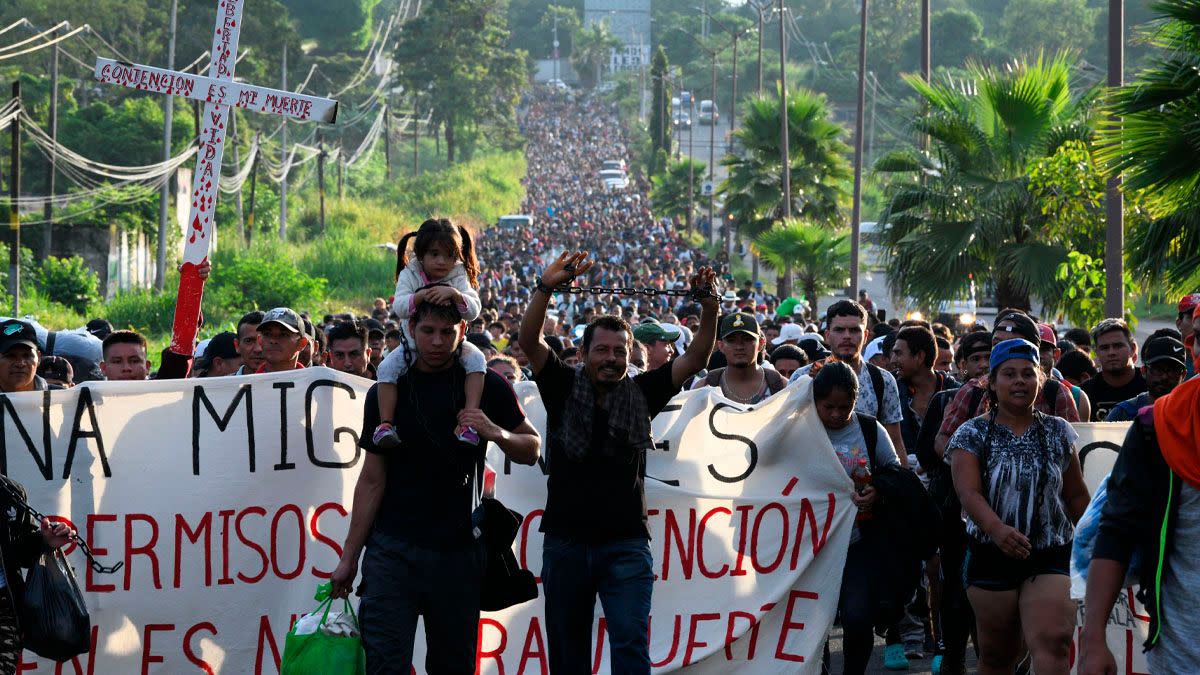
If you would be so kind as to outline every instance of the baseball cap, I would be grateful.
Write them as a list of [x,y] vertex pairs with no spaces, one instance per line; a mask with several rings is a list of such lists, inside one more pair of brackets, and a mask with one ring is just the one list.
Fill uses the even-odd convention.
[[379,338],[385,337],[386,333],[385,326],[378,319],[368,318],[363,323],[367,329],[369,337],[373,337],[377,334]]
[[735,333],[744,333],[757,339],[761,334],[757,320],[751,315],[745,313],[739,312],[730,314],[722,318],[719,330],[719,338],[722,340]]
[[98,318],[89,321],[86,325],[87,332],[102,340],[113,332],[113,327],[110,322],[104,319]]
[[633,328],[633,332],[634,338],[638,341],[645,344],[650,344],[657,341],[663,341],[674,342],[680,338],[680,331],[676,330],[669,330],[657,320],[652,318],[647,318]]
[[726,303],[733,303],[738,301],[739,299],[736,293],[732,290],[728,290],[721,296],[721,302]]
[[[1008,337],[1022,339],[1032,344],[1040,343],[1040,336],[1038,327],[1027,315],[1016,312],[1011,312],[996,320],[997,326],[993,330],[993,335],[998,333],[1003,334],[1007,333]],[[1005,321],[1013,325],[1001,328],[997,325]]]
[[290,332],[297,334],[304,334],[303,321],[297,312],[287,307],[277,307],[266,312],[262,321],[257,328],[260,333],[263,329],[263,327],[271,323],[279,324]]
[[1186,349],[1182,342],[1171,337],[1161,336],[1148,341],[1142,353],[1143,364],[1147,366],[1157,363],[1169,361],[1176,364],[1182,369],[1186,368]]
[[1002,341],[993,347],[990,358],[989,369],[994,371],[1001,365],[1007,361],[1015,359],[1027,360],[1036,366],[1040,364],[1040,351],[1032,342],[1019,338],[1015,338]]
[[806,355],[810,364],[828,358],[833,353],[825,347],[823,342],[820,338],[812,337],[807,337],[800,340],[797,345]]
[[1200,307],[1200,293],[1193,293],[1183,297],[1178,304],[1178,313],[1192,313],[1198,307]]
[[788,342],[799,342],[804,336],[804,330],[799,324],[791,323],[781,325],[779,336],[772,340],[772,344],[779,345]]
[[14,319],[0,321],[0,354],[5,354],[17,345],[27,345],[36,352],[38,348],[37,335],[32,325],[26,322]]
[[1053,328],[1049,324],[1041,323],[1038,326],[1040,342],[1043,344],[1047,344],[1052,347],[1057,347],[1057,337]]
[[237,340],[237,334],[227,331],[216,335],[208,341],[208,344],[204,351],[204,358],[209,361],[215,358],[231,359],[239,355],[236,348]]

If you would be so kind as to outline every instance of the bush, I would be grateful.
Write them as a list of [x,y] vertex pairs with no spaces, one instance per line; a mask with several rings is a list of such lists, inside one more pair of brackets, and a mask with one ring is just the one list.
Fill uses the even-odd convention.
[[170,291],[160,294],[148,289],[139,289],[120,292],[106,304],[103,317],[110,321],[115,329],[128,329],[135,330],[145,335],[157,335],[171,332],[175,308],[175,285],[169,285]]
[[299,270],[288,254],[288,249],[277,242],[263,242],[250,248],[224,247],[213,256],[214,273],[205,297],[206,319],[207,323],[220,323],[255,309],[268,309],[280,306],[292,307],[300,311],[320,303],[324,297],[327,279],[310,276]]
[[38,271],[36,282],[38,289],[52,301],[62,304],[81,314],[86,313],[89,306],[99,301],[99,276],[88,267],[80,256],[61,258],[51,256],[44,259]]

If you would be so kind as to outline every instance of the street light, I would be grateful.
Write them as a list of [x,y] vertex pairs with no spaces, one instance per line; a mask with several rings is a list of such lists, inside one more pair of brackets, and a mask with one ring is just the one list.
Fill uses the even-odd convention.
[[860,247],[863,145],[865,101],[865,89],[868,27],[869,17],[869,0],[862,0],[861,15],[858,77],[857,110],[855,141],[854,192],[853,196],[850,273],[850,296],[855,299],[858,293],[859,255]]

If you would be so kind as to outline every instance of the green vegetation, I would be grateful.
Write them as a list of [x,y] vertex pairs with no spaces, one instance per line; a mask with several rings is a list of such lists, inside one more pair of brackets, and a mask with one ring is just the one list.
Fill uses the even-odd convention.
[[776,269],[795,270],[798,284],[813,316],[817,316],[817,299],[825,292],[845,288],[849,276],[850,246],[849,233],[845,230],[833,231],[824,224],[811,222],[801,218],[785,219],[781,225],[760,234],[755,240],[753,246],[757,254]]

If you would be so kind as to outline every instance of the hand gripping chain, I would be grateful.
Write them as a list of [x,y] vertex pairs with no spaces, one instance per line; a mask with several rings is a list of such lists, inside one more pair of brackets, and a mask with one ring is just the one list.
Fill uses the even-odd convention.
[[[105,566],[96,559],[87,543],[76,532],[71,538],[88,560],[90,566],[97,574],[114,574],[124,567],[123,561],[111,566]],[[39,522],[47,517],[32,507],[4,480],[0,480],[0,485],[17,506],[25,510]]]

